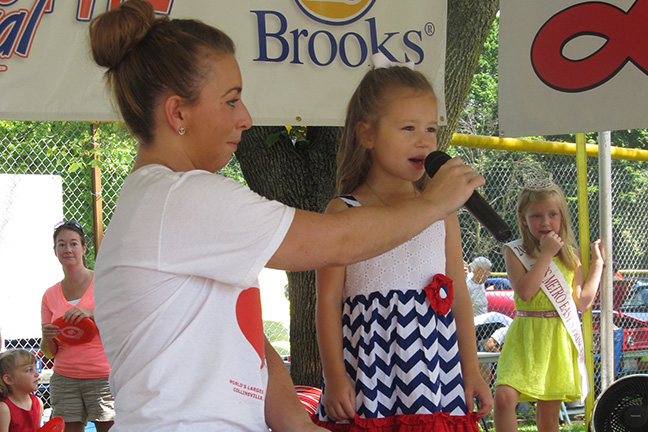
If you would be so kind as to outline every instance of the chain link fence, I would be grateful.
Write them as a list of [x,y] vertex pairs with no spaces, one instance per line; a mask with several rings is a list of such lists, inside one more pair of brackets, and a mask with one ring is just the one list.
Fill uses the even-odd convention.
[[[646,216],[648,212],[648,165],[642,162],[613,159],[611,168],[613,243],[613,268],[616,273],[613,284],[615,359],[615,378],[628,374],[648,372],[648,282],[647,267],[648,233]],[[567,200],[574,236],[579,240],[576,158],[568,155],[528,153],[458,147],[453,150],[487,179],[481,193],[513,229],[515,238],[519,238],[518,223],[516,215],[517,197],[522,185],[521,176],[530,166],[544,169],[552,174],[554,182],[562,188]],[[506,282],[506,272],[501,245],[463,209],[459,212],[462,235],[464,259],[468,262],[479,256],[485,256],[493,263],[492,276],[486,283],[489,312],[514,317],[513,294]],[[589,221],[589,243],[600,237],[599,182],[598,158],[587,157],[587,172]],[[597,295],[593,308],[593,347],[595,362],[595,395],[600,394],[599,313],[600,302]],[[507,325],[507,320],[490,313],[491,318],[475,321],[487,323],[476,326],[481,349],[494,331]],[[492,363],[483,371],[486,379],[493,385],[496,377],[496,363]]]
[[[137,145],[123,124],[116,123],[100,124],[91,124],[83,122],[14,122],[0,121],[0,174],[17,175],[51,175],[60,176],[62,181],[63,209],[63,220],[78,220],[86,232],[88,268],[94,268],[95,259],[94,214],[95,202],[100,201],[103,232],[108,225],[115,209],[122,183],[130,171],[136,154]],[[5,339],[5,349],[18,348],[28,349],[36,354],[43,369],[39,393],[49,407],[49,391],[48,380],[53,362],[45,358],[39,351],[40,340],[36,334],[33,338]],[[280,354],[288,358],[290,351],[288,328],[288,319],[278,319],[274,313],[271,318],[264,321],[264,330]],[[0,244],[3,230],[12,212],[11,207],[15,202],[10,186],[0,191]],[[243,182],[238,164],[234,160],[222,170],[224,174]],[[26,258],[24,268],[12,270],[27,275],[39,265]],[[0,289],[0,302],[6,301],[10,287],[3,285]],[[93,168],[100,168],[100,183],[93,184]],[[0,315],[0,332],[3,327],[8,331],[10,324]],[[43,287],[43,291],[57,282],[53,280],[49,285]],[[18,182],[9,175],[9,184]],[[274,290],[284,292],[283,285]],[[39,297],[36,306],[40,305]],[[52,253],[52,260],[56,259]]]
[[[0,122],[0,174],[44,174],[61,176],[63,187],[63,214],[65,219],[74,219],[82,223],[88,233],[94,231],[93,200],[100,199],[102,207],[103,229],[107,226],[113,213],[122,183],[131,168],[136,150],[136,144],[123,125],[117,123],[95,124],[76,122]],[[646,371],[648,364],[648,290],[648,275],[644,274],[648,266],[647,246],[648,240],[648,170],[643,163],[634,161],[612,160],[614,262],[624,279],[614,283],[615,322],[620,346],[615,360],[617,375]],[[554,181],[561,186],[568,200],[574,233],[578,236],[576,163],[574,156],[500,151],[457,147],[450,149],[485,176],[487,181],[481,193],[517,234],[516,203],[522,164],[538,166],[552,173]],[[506,277],[501,247],[464,209],[459,214],[462,231],[464,259],[468,262],[478,256],[487,256],[493,264],[493,276]],[[598,160],[589,157],[587,168],[591,242],[599,237],[598,179]],[[287,321],[272,319],[264,322],[266,333],[281,355],[288,356],[290,351]],[[7,347],[25,347],[37,351],[39,339],[35,336],[31,339],[5,341]],[[493,281],[486,292],[512,299],[512,293]],[[0,230],[6,223],[8,200],[0,195]],[[90,269],[94,266],[95,240],[88,236],[88,260]],[[96,166],[101,169],[101,189],[93,186],[91,169]],[[490,311],[512,316],[513,311],[494,305]],[[225,169],[228,175],[241,178],[234,163]],[[488,379],[494,379],[494,365],[489,365]],[[594,347],[598,347],[597,328],[595,316]],[[25,259],[25,266],[38,265]],[[20,270],[29,275],[29,269]]]
[[[10,192],[20,181],[17,175],[39,175],[60,176],[62,186],[63,220],[78,220],[86,232],[88,266],[94,269],[95,255],[95,245],[93,217],[93,204],[96,199],[103,200],[104,221],[108,221],[114,209],[121,185],[130,168],[135,152],[132,142],[124,128],[116,124],[94,125],[78,122],[0,122],[0,174],[5,174],[7,189],[0,192],[0,233],[4,232],[9,217],[14,213],[11,207],[16,205],[17,201]],[[11,339],[4,340],[6,349],[21,348],[32,351],[39,358],[38,365],[42,369],[38,393],[49,409],[49,379],[53,363],[39,352],[39,334],[29,338]],[[28,279],[31,272],[37,272],[42,263],[24,257],[24,268],[6,269],[2,272],[12,271]],[[93,187],[92,168],[97,166],[96,157],[101,157],[101,180],[103,184],[103,196]],[[0,316],[0,324],[7,333],[25,333],[22,329],[11,328],[15,323],[9,321],[7,317]],[[92,137],[94,132],[98,141],[111,142],[104,154],[94,149]],[[9,296],[6,290],[22,288],[14,286],[2,286],[1,303]],[[40,297],[31,302],[39,309]],[[42,287],[42,292],[57,281],[53,280],[47,285]],[[52,252],[51,259],[56,259]]]

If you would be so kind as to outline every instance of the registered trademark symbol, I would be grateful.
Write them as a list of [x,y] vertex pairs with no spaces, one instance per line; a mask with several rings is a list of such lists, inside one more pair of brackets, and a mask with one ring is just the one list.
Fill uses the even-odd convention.
[[430,36],[434,35],[435,31],[435,26],[433,23],[429,22],[427,22],[424,28],[425,32],[428,36]]

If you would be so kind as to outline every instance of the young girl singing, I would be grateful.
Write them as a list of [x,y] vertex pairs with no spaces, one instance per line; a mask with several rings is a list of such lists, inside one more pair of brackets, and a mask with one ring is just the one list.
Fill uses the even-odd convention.
[[496,387],[494,421],[498,432],[517,431],[515,408],[518,401],[537,401],[536,420],[538,431],[559,431],[559,413],[561,401],[573,401],[585,396],[587,391],[582,334],[577,310],[583,313],[591,306],[599,285],[603,264],[600,239],[591,245],[591,262],[588,274],[584,280],[580,258],[574,247],[575,241],[572,233],[566,201],[560,188],[547,179],[542,185],[524,188],[519,195],[517,211],[522,239],[504,245],[504,254],[508,276],[515,293],[516,315],[509,329],[499,361]]
[[43,402],[32,393],[37,390],[39,374],[36,368],[36,357],[28,351],[19,349],[13,349],[0,354],[0,432],[35,432],[39,429],[43,413]]
[[[455,213],[443,220],[436,222],[406,243],[379,256],[350,266],[324,268],[317,272],[317,330],[324,375],[323,394],[314,420],[329,430],[380,431],[439,430],[477,431],[476,418],[490,412],[492,401],[490,390],[480,376],[477,360],[472,308],[465,282],[458,220]],[[366,74],[349,102],[344,132],[338,155],[338,189],[341,195],[329,204],[327,213],[338,213],[350,207],[369,206],[388,206],[419,195],[427,179],[424,168],[425,157],[436,149],[437,105],[432,87],[422,74],[402,66],[373,69]],[[473,413],[473,397],[479,398],[479,412]]]

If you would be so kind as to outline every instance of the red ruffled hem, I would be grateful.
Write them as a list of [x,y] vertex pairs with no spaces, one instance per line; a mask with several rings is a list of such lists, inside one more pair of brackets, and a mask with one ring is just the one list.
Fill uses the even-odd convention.
[[354,420],[348,424],[324,422],[319,420],[316,414],[311,417],[314,423],[331,431],[336,432],[424,432],[428,431],[441,432],[478,432],[478,418],[475,412],[462,416],[454,416],[447,413],[440,412],[432,414],[420,414],[400,415],[383,418],[374,418],[364,419],[356,416]]

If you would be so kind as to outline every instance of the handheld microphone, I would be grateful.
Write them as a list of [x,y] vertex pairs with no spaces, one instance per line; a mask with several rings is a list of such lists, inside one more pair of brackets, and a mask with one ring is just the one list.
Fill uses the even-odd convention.
[[[493,209],[483,197],[475,190],[470,198],[465,202],[464,206],[488,231],[497,241],[502,242],[509,240],[512,235],[511,229]],[[429,176],[433,177],[441,166],[451,158],[449,155],[441,151],[434,151],[427,156],[425,160],[425,169]]]

